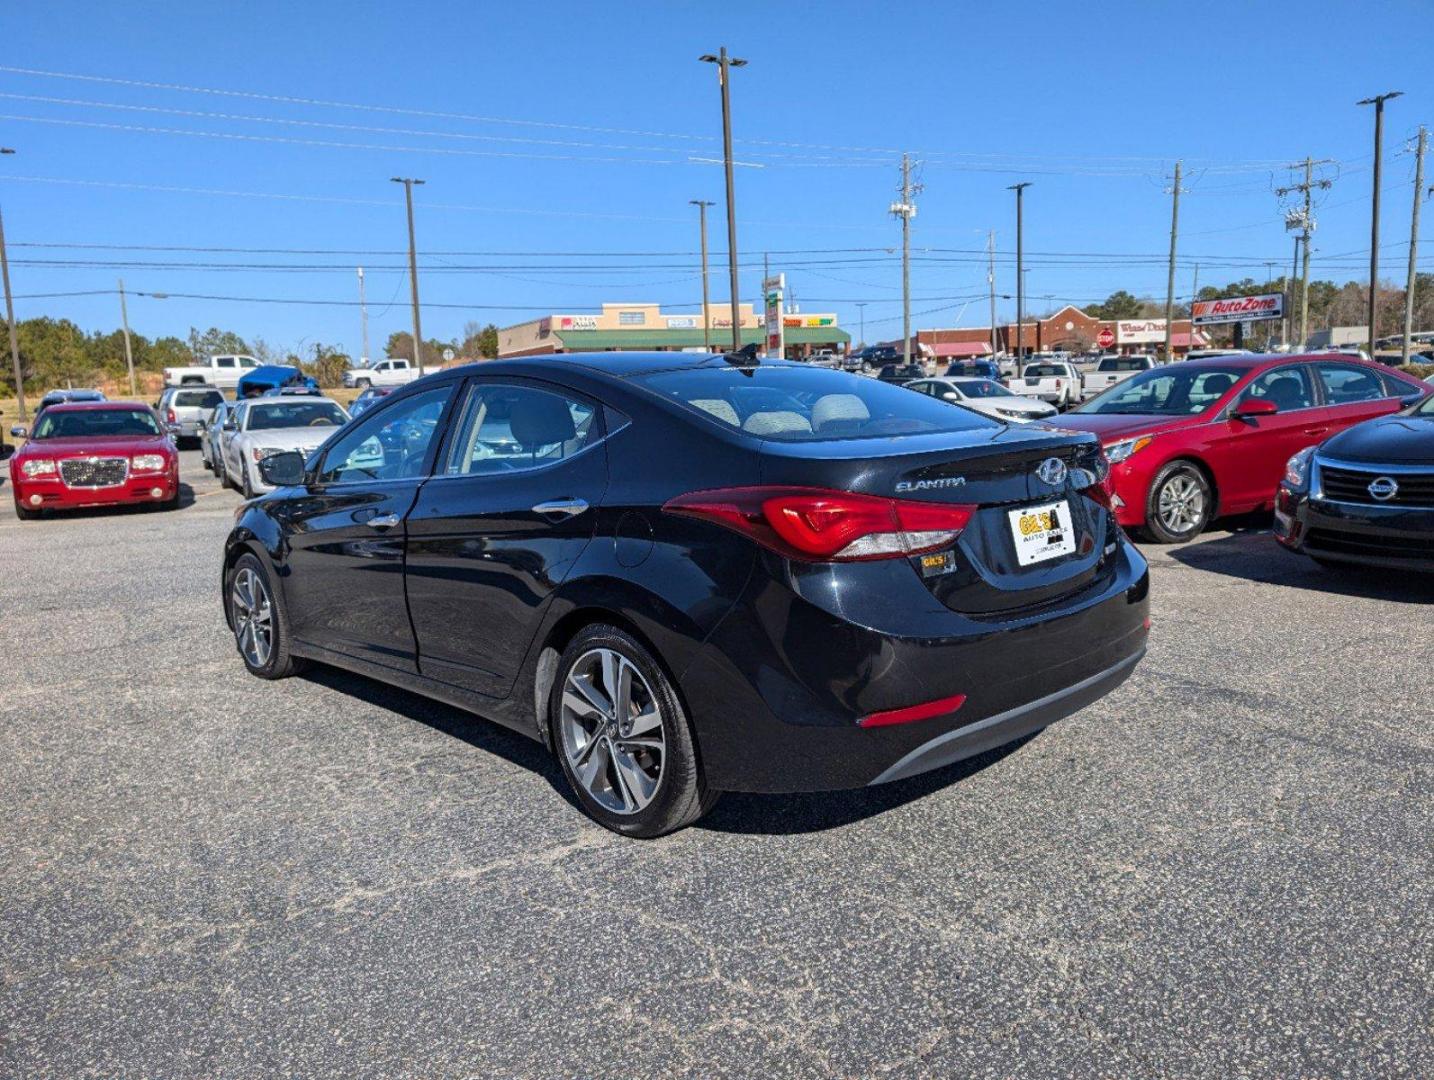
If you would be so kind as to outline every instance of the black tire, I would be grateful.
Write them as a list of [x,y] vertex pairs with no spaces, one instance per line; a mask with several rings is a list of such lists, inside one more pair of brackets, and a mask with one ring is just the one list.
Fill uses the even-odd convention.
[[1206,529],[1213,517],[1214,503],[1213,491],[1204,472],[1191,461],[1177,460],[1167,464],[1156,475],[1149,488],[1146,506],[1146,523],[1142,532],[1152,541],[1164,544],[1184,543],[1193,539]]
[[[594,624],[585,628],[570,642],[559,661],[549,697],[548,723],[551,743],[570,786],[583,809],[594,821],[613,831],[633,838],[653,838],[679,830],[698,820],[714,806],[720,794],[706,785],[687,714],[663,667],[640,642],[622,630],[607,624]],[[563,691],[574,668],[598,650],[608,650],[629,662],[641,677],[659,713],[663,747],[657,785],[645,806],[628,812],[617,812],[598,801],[576,774],[564,734]],[[600,772],[603,778],[619,779],[610,753]]]
[[[260,678],[271,680],[285,678],[297,673],[307,666],[307,660],[292,656],[289,650],[290,637],[286,609],[270,575],[262,560],[252,553],[246,553],[238,559],[226,574],[224,600],[228,622],[235,636],[236,648],[250,673]],[[246,650],[241,641],[240,601],[236,600],[236,583],[244,572],[253,573],[263,588],[269,607],[270,647],[262,662],[257,662]]]
[[21,505],[17,500],[14,505],[17,518],[21,521],[31,521],[38,520],[42,515],[42,511],[29,509]]
[[247,466],[242,467],[242,478],[240,490],[243,498],[247,500],[255,498],[256,494],[253,489],[251,484],[249,470]]

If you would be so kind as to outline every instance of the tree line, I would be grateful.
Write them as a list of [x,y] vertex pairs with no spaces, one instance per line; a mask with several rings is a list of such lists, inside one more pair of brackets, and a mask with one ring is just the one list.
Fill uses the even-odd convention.
[[[22,375],[27,395],[61,387],[125,386],[128,378],[123,330],[85,332],[68,319],[42,317],[17,321],[16,326]],[[152,339],[131,330],[130,343],[135,369],[147,385],[166,367],[186,366],[211,355],[235,353],[252,355],[265,364],[285,364],[301,368],[326,388],[341,386],[343,372],[355,363],[341,348],[314,341],[295,347],[279,347],[259,338],[246,339],[233,331],[213,327],[203,330],[191,327],[187,337],[165,336]],[[492,359],[497,356],[498,332],[494,324],[467,323],[461,338],[449,341],[434,339],[423,342],[424,366],[442,365],[444,351],[452,348],[456,360]],[[384,356],[413,358],[412,334],[400,332],[389,335]],[[0,385],[9,397],[16,393],[12,366],[7,355],[0,367]],[[8,344],[8,326],[0,319],[0,346]]]

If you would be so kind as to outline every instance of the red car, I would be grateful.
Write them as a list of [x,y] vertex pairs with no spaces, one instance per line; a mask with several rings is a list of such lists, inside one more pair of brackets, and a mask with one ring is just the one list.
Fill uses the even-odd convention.
[[1431,392],[1434,388],[1382,365],[1327,353],[1315,355],[1238,355],[1172,363],[1137,374],[1056,420],[1060,427],[1098,434],[1111,463],[1110,486],[1118,521],[1158,542],[1177,543],[1196,537],[1216,516],[1271,508],[1286,463],[1293,454],[1359,422],[1397,411]]
[[17,514],[22,520],[33,519],[45,510],[142,503],[153,503],[169,508],[177,504],[179,494],[178,451],[156,413],[145,404],[106,401],[55,405],[43,410],[25,444],[9,460],[10,478]]

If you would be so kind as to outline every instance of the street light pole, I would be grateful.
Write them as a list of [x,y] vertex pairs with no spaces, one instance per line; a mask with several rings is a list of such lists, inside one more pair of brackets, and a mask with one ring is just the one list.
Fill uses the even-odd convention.
[[1374,105],[1375,113],[1370,267],[1370,278],[1368,306],[1368,354],[1373,357],[1377,332],[1376,320],[1380,201],[1380,192],[1382,168],[1382,127],[1384,104],[1387,100],[1403,95],[1401,91],[1392,91],[1359,101],[1359,105]]
[[391,182],[402,183],[405,188],[409,242],[409,266],[410,270],[414,347],[414,361],[417,368],[419,377],[423,377],[424,371],[422,355],[423,345],[421,330],[414,222],[413,212],[412,189],[414,185],[423,185],[426,181],[419,179],[394,177]]
[[1016,192],[1017,226],[1016,246],[1017,308],[1015,359],[1016,370],[1019,375],[1021,367],[1023,339],[1024,293],[1023,262],[1023,192],[1032,182],[1022,182],[1008,187]]
[[[0,215],[0,276],[3,280],[7,324],[13,374],[15,380],[19,418],[23,423],[27,418],[22,373],[19,354],[17,329],[14,315],[3,224],[3,215]],[[14,150],[10,148],[0,147],[0,154],[15,154]]]
[[1410,360],[1415,292],[1417,281],[1417,253],[1421,203],[1424,197],[1424,163],[1428,142],[1428,133],[1425,127],[1421,126],[1418,134],[1413,206],[1411,220],[1411,233],[1406,290],[1401,363],[1408,366]]
[[730,289],[731,294],[730,309],[732,328],[732,348],[735,353],[741,349],[741,322],[739,314],[739,299],[738,262],[735,211],[735,190],[732,145],[729,81],[729,68],[746,66],[747,60],[730,57],[724,45],[717,55],[705,54],[698,59],[717,65],[721,98],[726,194]]
[[704,348],[710,352],[711,348],[708,255],[706,213],[707,208],[714,205],[713,201],[689,200],[690,204],[697,206],[699,210],[703,316]]
[[369,365],[369,345],[368,322],[365,291],[365,275],[363,266],[358,266],[357,272],[361,322],[361,341],[362,345],[361,360],[361,366]]
[[867,302],[858,302],[854,305],[859,309],[860,335],[860,347],[864,348],[866,346],[864,328],[864,309],[867,305]]
[[137,396],[137,385],[132,354],[131,337],[127,317],[127,310],[126,297],[123,279],[118,280],[118,288],[122,319],[130,395]]

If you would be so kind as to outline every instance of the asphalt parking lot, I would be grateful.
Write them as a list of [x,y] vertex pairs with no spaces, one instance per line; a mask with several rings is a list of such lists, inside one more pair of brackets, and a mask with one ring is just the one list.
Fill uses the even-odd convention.
[[924,1076],[1430,1076],[1434,1067],[1434,807],[1434,582],[1412,586],[1382,574],[1335,577],[1278,550],[1257,521],[1181,549],[1152,549],[1154,633],[1149,658],[1117,693],[1023,744],[900,785],[854,793],[793,797],[729,796],[698,826],[657,842],[626,841],[590,823],[561,794],[561,776],[536,744],[445,706],[329,669],[277,684],[247,677],[225,629],[218,596],[219,551],[236,503],[186,450],[184,504],[176,513],[108,512],[19,524],[0,484],[0,724],[0,1074],[7,1077]]

